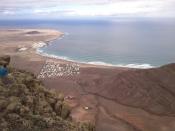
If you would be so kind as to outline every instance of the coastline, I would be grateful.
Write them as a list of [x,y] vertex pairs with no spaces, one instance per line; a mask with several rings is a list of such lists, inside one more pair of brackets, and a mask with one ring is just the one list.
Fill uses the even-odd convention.
[[[56,73],[55,69],[61,69],[62,75],[51,77],[45,77],[40,79],[45,87],[61,93],[65,95],[65,100],[69,105],[71,109],[71,115],[72,119],[78,122],[94,122],[98,131],[107,130],[117,130],[120,128],[129,131],[133,131],[133,129],[145,131],[164,131],[165,128],[169,131],[175,129],[174,125],[175,121],[174,114],[175,105],[174,103],[175,99],[172,94],[174,94],[175,76],[174,72],[175,70],[175,64],[159,68],[143,70],[120,67],[94,65],[77,63],[81,66],[77,69],[80,72],[69,76],[70,71],[74,71],[74,67],[76,68],[76,65],[72,68],[72,62],[61,59],[57,59],[46,57],[36,53],[36,48],[31,47],[35,43],[44,42],[48,42],[58,38],[62,33],[53,30],[26,29],[7,31],[0,31],[0,55],[6,54],[11,56],[11,61],[10,65],[18,69],[34,73],[37,77],[44,67],[48,72]],[[31,35],[32,31],[39,32]],[[43,43],[38,45],[44,45]],[[18,50],[22,48],[22,51]],[[172,104],[172,107],[168,106]]]
[[125,64],[127,65],[122,64],[118,64],[116,65],[112,64],[99,61],[100,62],[96,61],[92,62],[87,62],[72,60],[70,58],[62,56],[58,56],[53,54],[44,53],[43,51],[38,48],[36,51],[36,53],[42,56],[52,58],[50,59],[54,58],[53,59],[65,60],[65,61],[77,63],[82,64],[97,66],[107,67],[111,67],[116,68],[116,67],[121,68],[125,68],[140,69],[146,69],[157,68],[154,66],[149,65],[151,64]]
[[49,46],[51,43],[52,42],[57,39],[63,39],[65,34],[63,32],[62,35],[57,38],[54,39],[49,41],[43,42],[43,45],[40,46],[40,43],[38,43],[39,45],[36,49],[36,53],[42,56],[47,57],[53,59],[64,60],[68,62],[74,62],[74,63],[92,66],[108,67],[110,67],[117,68],[115,67],[122,68],[126,68],[141,69],[147,69],[156,68],[156,67],[149,64],[135,64],[137,63],[129,64],[116,64],[106,63],[102,61],[95,61],[87,62],[74,60],[69,58],[65,56],[60,56],[52,54],[45,53],[44,51],[39,48],[41,48],[47,46]]
[[[53,54],[49,54],[45,53],[41,50],[39,49],[45,46],[49,46],[53,41],[57,39],[61,39],[65,37],[63,36],[69,33],[66,33],[60,32],[56,30],[44,29],[19,29],[13,28],[15,29],[1,29],[0,31],[5,31],[5,32],[14,34],[16,31],[17,33],[21,31],[20,35],[25,32],[29,32],[28,34],[25,34],[25,37],[30,37],[31,40],[32,40],[32,37],[40,37],[40,35],[47,35],[46,38],[49,35],[51,35],[51,37],[42,39],[35,41],[31,41],[32,42],[26,45],[22,44],[21,46],[20,44],[16,45],[18,51],[22,53],[23,52],[37,53],[35,54],[42,56],[40,57],[45,57],[51,59],[60,61],[76,63],[81,65],[83,67],[91,67],[108,68],[123,68],[140,69],[144,69],[157,68],[148,64],[139,64],[135,63],[127,64],[113,64],[107,63],[100,61],[93,61],[87,62],[74,60],[64,56],[58,56]],[[33,31],[38,31],[38,34],[35,34],[29,33]],[[24,42],[26,43],[25,39]],[[47,34],[44,34],[45,33]],[[34,49],[34,52],[33,51]]]

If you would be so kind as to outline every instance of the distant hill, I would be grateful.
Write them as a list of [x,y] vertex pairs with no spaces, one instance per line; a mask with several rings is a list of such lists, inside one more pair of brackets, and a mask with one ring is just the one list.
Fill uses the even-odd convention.
[[[92,88],[85,88],[90,91],[88,92],[94,93],[99,96],[105,97],[107,99],[115,101],[124,105],[126,105],[143,109],[154,114],[160,115],[164,115],[175,116],[175,64],[168,64],[170,65],[166,65],[159,68],[147,69],[142,69],[130,70],[110,76],[107,78],[100,80],[102,81],[99,86],[92,90],[89,90]],[[107,87],[103,90],[100,90],[104,88],[102,87]]]
[[25,34],[31,35],[36,34],[40,34],[40,32],[38,31],[30,31]]

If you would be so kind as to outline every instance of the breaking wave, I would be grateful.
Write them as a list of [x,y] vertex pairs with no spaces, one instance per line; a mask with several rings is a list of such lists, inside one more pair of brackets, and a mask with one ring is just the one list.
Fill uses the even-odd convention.
[[[145,63],[143,64],[134,63],[128,64],[113,64],[100,61],[96,61],[86,62],[82,61],[74,60],[68,57],[64,56],[60,56],[53,54],[44,52],[41,48],[42,47],[38,47],[36,50],[37,54],[47,57],[56,59],[60,59],[72,62],[76,62],[85,64],[96,65],[104,66],[119,67],[132,68],[143,69],[156,68],[150,64]],[[64,38],[65,36],[70,35],[67,31],[65,34],[58,38],[59,40],[60,38],[60,40]],[[47,45],[48,44],[44,45],[47,46]]]
[[85,64],[98,65],[104,66],[119,67],[131,68],[146,69],[153,68],[155,67],[149,64],[145,64],[147,63],[143,64],[139,64],[135,63],[131,64],[112,64],[99,61],[87,62],[85,62],[73,60],[68,57],[63,56],[59,56],[52,54],[45,53],[44,51],[38,48],[37,51],[37,53],[43,56],[45,56],[51,58],[60,59],[68,61],[81,63]]
[[149,64],[135,64],[137,63],[131,64],[113,64],[102,62],[96,61],[98,62],[87,62],[88,64],[99,65],[111,66],[120,67],[134,68],[144,69],[153,68],[155,67]]

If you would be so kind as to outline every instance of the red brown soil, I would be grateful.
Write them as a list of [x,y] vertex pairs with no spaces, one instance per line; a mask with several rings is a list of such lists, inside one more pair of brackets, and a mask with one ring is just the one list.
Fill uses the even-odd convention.
[[[72,108],[72,118],[77,121],[90,121],[96,123],[96,131],[175,131],[175,64],[171,64],[159,68],[153,69],[137,69],[119,68],[95,66],[80,65],[80,74],[75,76],[68,76],[42,79],[46,87],[54,89],[65,94],[65,96],[73,96],[73,99],[66,99]],[[36,35],[29,38],[28,36],[22,36],[17,40],[17,36],[9,38],[9,41],[3,36],[4,32],[0,34],[1,41],[0,54],[3,54],[9,52],[8,54],[12,56],[11,66],[12,65],[17,68],[22,69],[33,72],[37,75],[41,69],[44,63],[47,58],[36,55],[33,50],[31,50],[24,52],[16,52],[16,45],[26,43],[27,45],[31,45],[31,41],[37,42],[35,41],[48,40],[48,37],[48,36],[41,37]],[[68,63],[67,61],[61,60],[57,60],[61,63]],[[89,110],[85,110],[84,107],[89,107]],[[53,39],[51,35],[49,39]],[[14,45],[14,38],[16,43]],[[9,44],[4,44],[8,42]],[[10,40],[13,38],[13,41]]]
[[[171,64],[160,68],[150,69],[134,69],[120,68],[86,67],[82,67],[80,70],[80,75],[74,76],[61,77],[42,79],[46,87],[54,89],[57,91],[61,92],[67,96],[72,96],[76,98],[67,100],[70,104],[72,108],[72,117],[77,121],[90,121],[96,123],[96,131],[171,131],[175,130],[175,94],[175,64]],[[41,63],[35,61],[33,62],[28,62],[26,61],[22,64],[18,62],[18,67],[26,69],[36,73],[37,74],[38,69],[41,68]],[[88,111],[83,108],[86,106],[90,108]],[[24,65],[21,67],[19,65]],[[31,68],[35,66],[35,68]]]

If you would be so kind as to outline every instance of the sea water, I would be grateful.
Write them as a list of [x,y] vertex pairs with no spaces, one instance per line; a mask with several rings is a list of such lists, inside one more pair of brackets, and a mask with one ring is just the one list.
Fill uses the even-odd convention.
[[155,67],[175,62],[175,19],[144,19],[120,20],[116,19],[108,20],[73,20],[68,19],[64,20],[15,20],[11,21],[7,20],[0,21],[0,27],[17,28],[46,28],[55,29],[60,31],[64,33],[64,36],[53,41],[49,45],[39,49],[40,53],[42,52],[45,55],[49,55],[53,57],[62,58],[69,60],[77,61],[82,62],[93,64],[97,64],[113,66],[121,66],[141,68],[146,68]]

